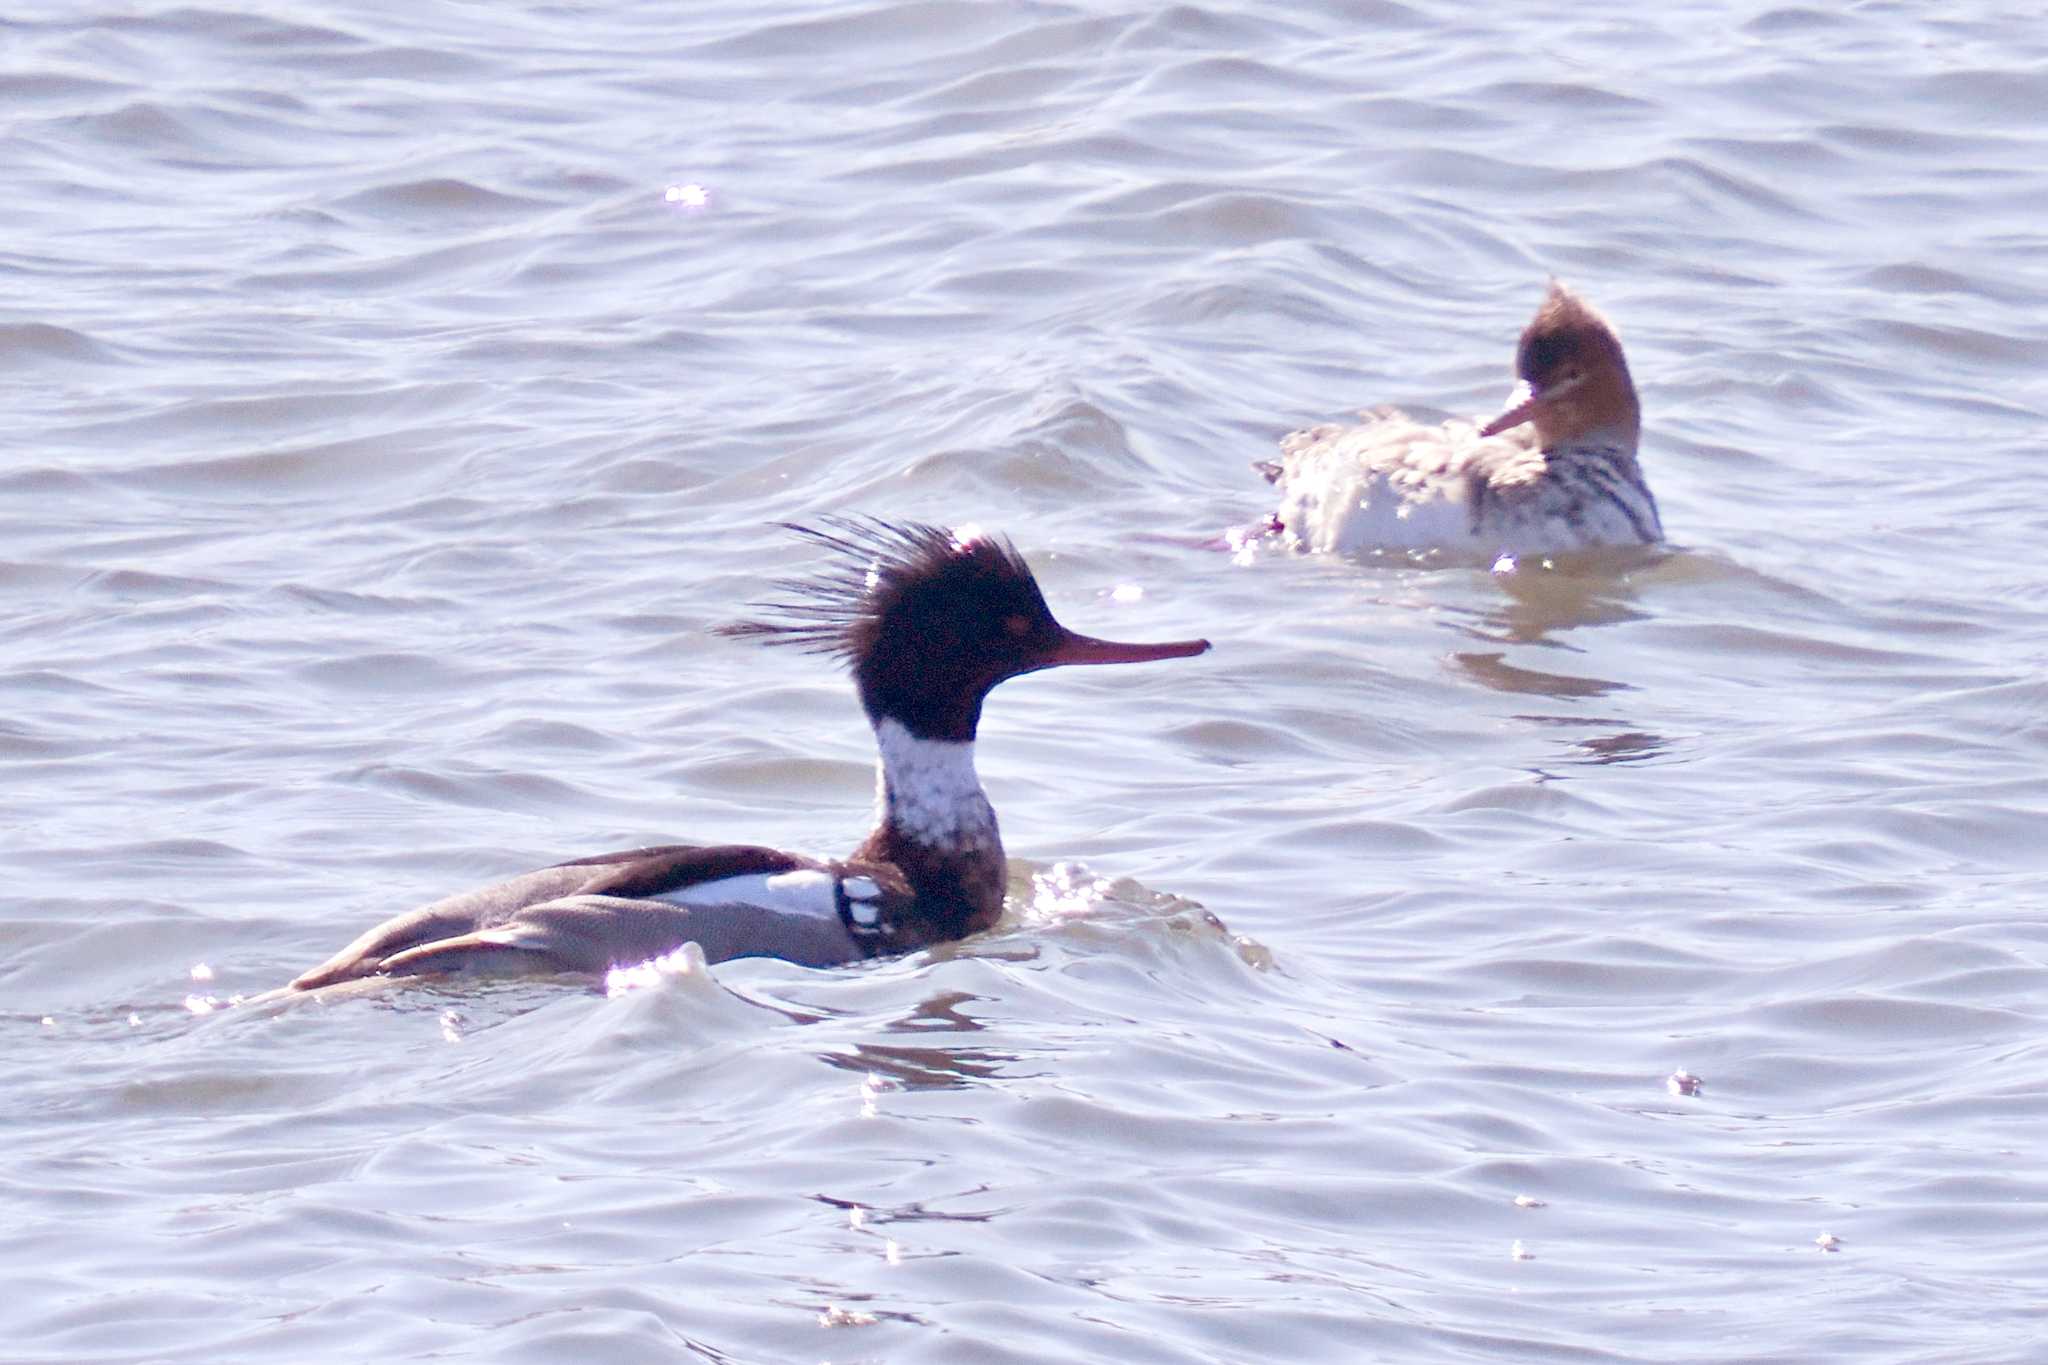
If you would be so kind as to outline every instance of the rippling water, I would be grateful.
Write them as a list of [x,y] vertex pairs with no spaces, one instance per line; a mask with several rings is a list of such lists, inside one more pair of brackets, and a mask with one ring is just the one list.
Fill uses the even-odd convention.
[[[87,0],[0,19],[8,233],[0,241],[0,723],[7,1140],[0,1166],[6,1360],[1401,1361],[2036,1361],[2048,1351],[2043,760],[2048,744],[2040,469],[2048,404],[2048,40],[2037,6],[952,5],[166,5]],[[238,1007],[398,908],[538,862],[646,841],[741,839],[838,852],[864,830],[872,751],[847,686],[824,666],[707,634],[802,556],[771,522],[840,510],[983,524],[1015,536],[1071,626],[1126,637],[1211,636],[1205,660],[1016,682],[991,701],[981,762],[1015,854],[1010,922],[951,951],[838,972],[739,962],[610,996],[561,985],[387,989],[289,1008]],[[1600,303],[1629,341],[1671,553],[1501,572],[1210,549],[1267,508],[1252,462],[1286,430],[1384,400],[1444,413],[1488,410],[1548,271]]]

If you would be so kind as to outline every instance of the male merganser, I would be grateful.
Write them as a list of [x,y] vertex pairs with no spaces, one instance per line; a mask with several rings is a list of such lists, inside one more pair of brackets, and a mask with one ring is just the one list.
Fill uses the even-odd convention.
[[995,816],[977,778],[972,749],[983,700],[1003,680],[1059,665],[1141,662],[1202,654],[1207,640],[1130,645],[1080,636],[1056,622],[1022,556],[1006,541],[920,524],[831,517],[823,528],[788,528],[845,557],[834,574],[777,584],[796,600],[759,604],[779,618],[736,624],[720,631],[837,656],[849,664],[880,752],[876,825],[846,860],[828,860],[756,846],[661,846],[582,858],[450,897],[384,922],[290,985],[303,991],[358,978],[472,970],[596,973],[646,962],[693,941],[709,962],[754,955],[825,967],[956,939],[993,926],[1002,910],[1007,867]]
[[1565,286],[1555,281],[1520,339],[1515,365],[1520,380],[1505,411],[1481,427],[1460,419],[1429,426],[1389,407],[1369,411],[1362,426],[1325,424],[1284,437],[1281,461],[1257,466],[1285,495],[1271,527],[1311,551],[1426,550],[1517,555],[1658,543],[1663,537],[1657,507],[1636,460],[1641,412],[1620,342],[1606,319]]

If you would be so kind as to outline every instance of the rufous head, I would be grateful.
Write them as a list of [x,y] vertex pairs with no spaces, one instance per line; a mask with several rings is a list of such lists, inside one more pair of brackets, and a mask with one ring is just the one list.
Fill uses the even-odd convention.
[[1596,433],[1610,433],[1633,449],[1640,430],[1640,408],[1620,341],[1605,318],[1562,283],[1552,280],[1546,298],[1521,336],[1515,365],[1520,383],[1508,409],[1481,428],[1481,435],[1490,437],[1527,423],[1534,425],[1540,447],[1547,448]]

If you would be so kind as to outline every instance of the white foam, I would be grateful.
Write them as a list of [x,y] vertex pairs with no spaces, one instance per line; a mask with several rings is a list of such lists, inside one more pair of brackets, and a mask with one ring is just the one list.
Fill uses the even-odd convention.
[[612,968],[606,975],[606,994],[615,999],[632,991],[657,986],[670,979],[689,976],[709,976],[709,970],[701,947],[695,941],[686,941],[674,949],[640,964]]

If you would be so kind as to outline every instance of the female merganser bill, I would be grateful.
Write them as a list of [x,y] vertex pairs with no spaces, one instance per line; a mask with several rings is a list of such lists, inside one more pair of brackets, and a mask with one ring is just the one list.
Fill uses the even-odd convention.
[[877,820],[869,837],[845,860],[827,860],[756,846],[662,846],[578,859],[453,896],[383,923],[290,984],[308,990],[358,978],[472,970],[597,973],[646,962],[694,941],[709,962],[754,955],[825,967],[956,939],[993,926],[1001,912],[1007,870],[996,819],[975,772],[973,747],[983,699],[1006,678],[1061,665],[1141,662],[1202,654],[1207,640],[1129,645],[1077,635],[1056,622],[1023,558],[1009,542],[921,524],[832,517],[823,528],[788,528],[844,557],[837,573],[779,584],[794,600],[760,604],[776,618],[727,626],[720,632],[837,656],[849,664],[880,752]]
[[1284,438],[1281,461],[1257,466],[1285,495],[1271,527],[1310,551],[1427,550],[1516,555],[1652,544],[1663,539],[1657,507],[1636,460],[1641,412],[1620,342],[1605,319],[1564,285],[1556,282],[1521,337],[1515,363],[1519,382],[1506,410],[1483,426],[1457,420],[1429,426],[1388,407],[1367,412],[1362,426],[1321,425]]

